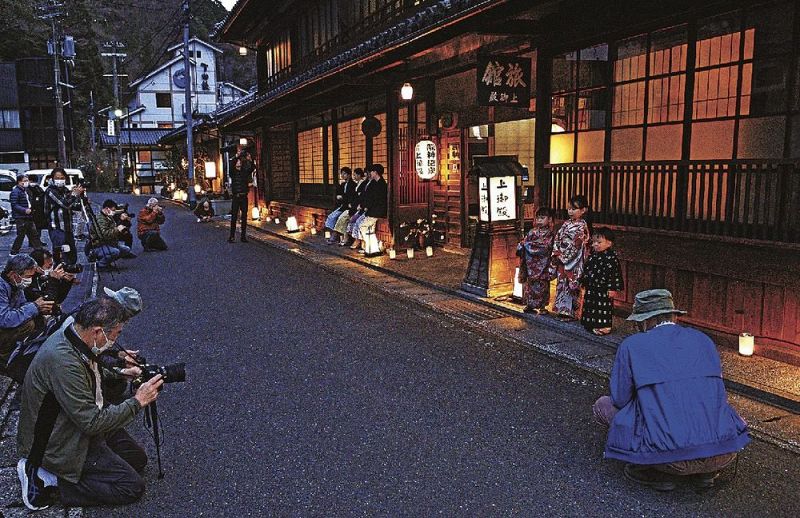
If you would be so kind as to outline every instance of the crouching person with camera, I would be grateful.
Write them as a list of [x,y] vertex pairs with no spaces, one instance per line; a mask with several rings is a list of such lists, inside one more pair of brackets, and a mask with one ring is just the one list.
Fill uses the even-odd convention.
[[[134,396],[117,405],[104,406],[98,356],[111,347],[131,315],[117,300],[104,297],[84,303],[75,314],[73,322],[64,326],[48,338],[32,361],[21,389],[22,400],[17,440],[18,452],[21,458],[17,466],[24,504],[31,510],[44,509],[57,495],[66,506],[114,505],[127,504],[137,501],[144,494],[145,484],[140,474],[148,461],[144,450],[124,429],[142,409],[156,400],[163,382],[162,376],[156,375],[140,386]],[[131,377],[141,374],[134,368]]]

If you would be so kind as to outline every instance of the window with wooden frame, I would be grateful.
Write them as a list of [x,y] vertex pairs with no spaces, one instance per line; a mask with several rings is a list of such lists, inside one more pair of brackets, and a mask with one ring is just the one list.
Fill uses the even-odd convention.
[[266,48],[264,53],[266,64],[265,68],[267,79],[290,67],[292,63],[292,49],[290,32],[287,28],[270,44]]
[[323,141],[324,127],[318,127],[312,129],[300,132],[297,135],[299,182],[302,184],[324,184]]
[[306,56],[318,53],[330,46],[339,34],[339,15],[338,0],[318,0],[308,5],[306,9],[298,18],[299,50],[302,56]]
[[591,162],[603,161],[606,109],[608,90],[608,45],[604,43],[595,46],[559,55],[553,61],[553,80],[551,150],[550,163]]
[[380,164],[387,168],[388,166],[388,151],[386,125],[387,118],[385,113],[381,113],[374,116],[381,123],[381,132],[372,139],[372,158],[371,162],[374,164]]
[[363,118],[357,118],[338,122],[337,127],[339,159],[339,168],[346,167],[354,168],[366,168],[366,139],[361,129],[361,126]]

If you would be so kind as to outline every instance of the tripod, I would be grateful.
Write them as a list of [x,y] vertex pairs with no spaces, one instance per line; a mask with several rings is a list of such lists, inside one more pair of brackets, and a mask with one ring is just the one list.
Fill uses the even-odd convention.
[[[91,203],[84,193],[81,198],[81,207],[82,213],[89,227],[87,239],[90,247],[92,239],[92,230],[94,230],[100,241],[99,228],[97,218],[91,206]],[[102,240],[97,248],[102,251],[105,247],[106,256],[111,257],[111,245],[103,244]],[[113,259],[110,262],[112,281],[113,279],[113,272],[118,270]]]
[[145,426],[152,429],[152,435],[156,450],[158,472],[157,479],[163,479],[164,475],[161,458],[160,449],[161,443],[160,428],[157,405],[156,401],[152,401],[144,410],[145,422]]

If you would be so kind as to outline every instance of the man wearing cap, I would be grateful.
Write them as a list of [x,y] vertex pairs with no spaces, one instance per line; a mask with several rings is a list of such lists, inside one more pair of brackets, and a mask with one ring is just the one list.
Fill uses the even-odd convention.
[[[102,382],[102,390],[104,398],[109,404],[121,404],[126,398],[128,391],[128,379],[142,374],[137,362],[143,361],[138,357],[138,350],[120,349],[104,351],[99,357],[100,363],[106,368],[106,372],[115,372],[117,377],[104,376]],[[115,291],[107,287],[104,287],[105,296],[114,300],[122,306],[130,319],[141,312],[143,305],[140,293],[133,288],[125,287]]]
[[165,218],[162,207],[158,203],[157,198],[150,198],[147,202],[146,206],[142,208],[138,215],[137,230],[137,234],[145,251],[162,251],[167,250],[167,246],[160,234],[160,225],[165,222]]
[[686,476],[697,489],[706,489],[712,486],[719,471],[728,466],[749,442],[746,423],[727,402],[719,355],[712,340],[700,331],[677,324],[676,316],[685,312],[675,308],[671,292],[663,289],[642,291],[636,295],[632,313],[628,319],[635,322],[640,332],[625,339],[618,348],[610,379],[610,395],[599,398],[592,408],[597,421],[609,427],[604,457],[625,462],[624,474],[626,478],[660,491],[669,491],[675,488],[675,476]]

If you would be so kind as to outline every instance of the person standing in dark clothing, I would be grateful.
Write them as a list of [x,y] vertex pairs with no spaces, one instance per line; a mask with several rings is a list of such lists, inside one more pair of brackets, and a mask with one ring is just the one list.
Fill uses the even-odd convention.
[[77,253],[72,223],[73,211],[78,211],[82,209],[82,196],[84,192],[84,187],[79,185],[68,191],[66,187],[67,176],[65,171],[61,168],[54,168],[51,174],[51,184],[47,187],[45,202],[45,213],[47,217],[47,226],[52,246],[54,263],[58,264],[62,262],[62,251],[65,255],[66,263],[71,265],[77,263]]
[[27,190],[29,186],[29,180],[26,174],[22,174],[17,177],[17,184],[12,190],[9,199],[16,225],[17,235],[12,245],[10,252],[10,257],[18,254],[25,238],[27,237],[29,245],[36,249],[34,250],[43,248],[40,238],[40,231],[38,230],[34,221],[33,206]]
[[230,233],[228,242],[232,243],[235,239],[236,225],[240,213],[241,215],[241,227],[240,234],[241,242],[248,242],[246,234],[248,211],[248,197],[249,189],[252,185],[252,175],[254,166],[248,152],[240,152],[234,159],[233,167],[231,169],[231,182],[232,200]]

